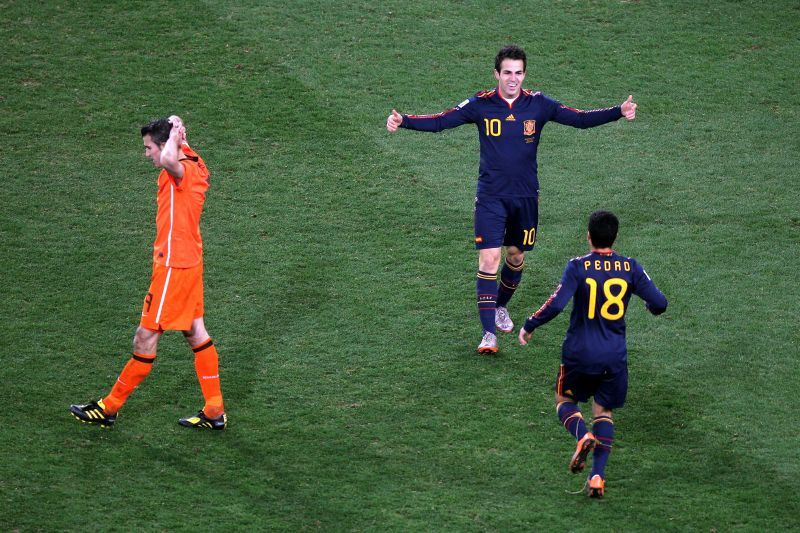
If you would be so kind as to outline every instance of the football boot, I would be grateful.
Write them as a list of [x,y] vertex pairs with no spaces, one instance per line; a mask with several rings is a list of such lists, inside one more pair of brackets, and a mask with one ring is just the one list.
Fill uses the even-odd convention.
[[223,430],[227,427],[227,418],[225,413],[215,418],[210,418],[206,416],[202,410],[195,415],[183,418],[178,421],[179,425],[186,427],[190,427],[202,429]]
[[83,405],[72,404],[69,409],[73,416],[82,422],[86,423],[99,425],[103,428],[109,428],[114,425],[116,418],[116,414],[109,415],[105,411],[105,406],[101,400],[97,400]]
[[572,473],[577,473],[583,471],[585,467],[587,458],[589,454],[594,448],[596,444],[596,440],[594,436],[591,432],[588,432],[577,442],[576,449],[570,461],[569,468]]
[[498,306],[495,313],[495,322],[497,330],[504,333],[509,333],[513,331],[514,325],[511,319],[506,307]]
[[497,338],[495,334],[490,332],[485,332],[481,342],[477,348],[477,352],[482,354],[487,353],[498,353],[498,347]]
[[602,498],[604,495],[604,487],[605,483],[603,478],[598,474],[596,474],[588,480],[587,493],[588,497],[593,498]]

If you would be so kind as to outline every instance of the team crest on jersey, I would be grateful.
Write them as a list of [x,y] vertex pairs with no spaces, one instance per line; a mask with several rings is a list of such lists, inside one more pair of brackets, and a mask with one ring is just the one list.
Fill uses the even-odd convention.
[[535,128],[536,121],[534,120],[526,120],[523,122],[524,130],[523,128],[523,133],[525,136],[529,136],[535,134],[536,129]]

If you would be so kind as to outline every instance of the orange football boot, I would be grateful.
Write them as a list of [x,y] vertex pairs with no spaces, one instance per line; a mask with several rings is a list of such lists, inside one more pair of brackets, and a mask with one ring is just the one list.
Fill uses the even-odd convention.
[[587,458],[589,454],[594,448],[596,444],[596,440],[594,436],[591,432],[587,432],[578,442],[576,448],[569,465],[569,468],[572,473],[577,473],[583,471],[585,467]]
[[604,487],[605,483],[603,478],[599,474],[595,474],[588,482],[587,493],[588,497],[593,498],[602,498],[604,495]]

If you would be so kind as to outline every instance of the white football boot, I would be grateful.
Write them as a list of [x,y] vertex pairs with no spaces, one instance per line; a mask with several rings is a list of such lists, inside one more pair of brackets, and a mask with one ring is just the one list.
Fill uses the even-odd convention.
[[495,322],[497,330],[504,333],[509,333],[513,331],[514,327],[513,321],[511,320],[510,316],[506,307],[502,307],[498,306],[496,309],[495,318]]
[[477,350],[478,353],[491,353],[493,354],[498,352],[498,346],[497,339],[496,335],[490,332],[485,332],[481,342],[478,347]]

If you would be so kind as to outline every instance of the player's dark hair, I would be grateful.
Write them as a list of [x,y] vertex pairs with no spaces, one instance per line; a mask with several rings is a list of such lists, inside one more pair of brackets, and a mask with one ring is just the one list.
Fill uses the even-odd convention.
[[172,124],[167,117],[154,120],[141,128],[141,136],[150,135],[153,142],[160,146],[161,144],[166,143],[169,138],[172,127]]
[[500,72],[502,61],[506,59],[519,60],[523,60],[523,72],[526,72],[527,61],[525,52],[521,47],[512,44],[501,48],[496,57],[495,62],[495,71]]
[[619,224],[618,218],[612,213],[608,211],[600,210],[592,213],[589,218],[588,225],[588,230],[592,245],[597,248],[610,248],[613,244],[618,234]]

